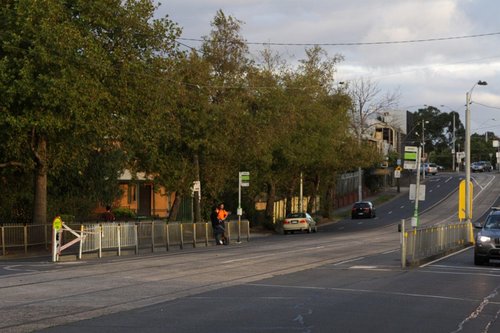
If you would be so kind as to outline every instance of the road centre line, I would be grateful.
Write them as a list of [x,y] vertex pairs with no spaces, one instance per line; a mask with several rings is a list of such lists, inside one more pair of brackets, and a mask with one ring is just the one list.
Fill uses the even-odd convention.
[[[387,292],[375,290],[359,289],[346,288],[324,287],[303,286],[283,285],[264,284],[256,283],[249,283],[248,286],[262,287],[281,288],[299,289],[316,290],[336,291],[340,292],[344,292],[372,294],[390,295],[397,296],[407,297],[426,298],[435,299],[452,300],[470,302],[476,302],[479,300],[468,298],[454,297],[434,295],[418,294],[413,293],[393,292]],[[493,304],[495,302],[489,302]]]
[[356,261],[359,261],[365,259],[365,257],[360,257],[352,259],[339,262],[334,264],[333,266],[336,266],[344,264],[349,263]]

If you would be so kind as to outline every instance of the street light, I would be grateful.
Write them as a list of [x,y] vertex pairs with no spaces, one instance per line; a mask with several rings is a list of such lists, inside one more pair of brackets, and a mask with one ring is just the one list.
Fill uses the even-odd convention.
[[471,172],[470,168],[471,166],[470,155],[471,151],[470,130],[470,108],[471,96],[472,92],[476,85],[487,85],[487,82],[479,80],[478,82],[474,84],[470,90],[466,94],[466,126],[465,151],[465,167],[466,171],[465,190],[465,218],[468,223],[471,223],[471,200],[470,196],[471,192],[470,185]]

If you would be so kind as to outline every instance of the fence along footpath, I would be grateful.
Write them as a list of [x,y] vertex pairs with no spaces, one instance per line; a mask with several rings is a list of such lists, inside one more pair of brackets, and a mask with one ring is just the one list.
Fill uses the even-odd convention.
[[[83,254],[94,253],[100,258],[105,254],[114,253],[118,256],[122,255],[122,251],[132,252],[138,254],[142,251],[155,252],[161,250],[183,249],[187,246],[193,247],[208,246],[215,243],[211,223],[190,223],[151,221],[143,221],[142,222],[67,224],[62,222],[60,226],[46,225],[20,225],[0,226],[2,256],[7,256],[7,249],[24,248],[24,253],[27,255],[31,249],[42,248],[46,251],[52,250],[52,261],[58,261],[62,255],[76,255],[78,259],[82,258]],[[225,223],[225,235],[229,242],[239,242],[243,239],[250,240],[250,228],[249,221],[230,221]]]
[[402,220],[399,226],[400,236],[401,264],[404,269],[407,265],[416,266],[425,263],[469,246],[474,244],[474,237],[472,224],[465,222],[453,223],[442,225],[406,229],[405,220]]

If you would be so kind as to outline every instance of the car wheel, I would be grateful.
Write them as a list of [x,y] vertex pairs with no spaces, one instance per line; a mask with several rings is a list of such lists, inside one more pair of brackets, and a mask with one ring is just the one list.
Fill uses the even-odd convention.
[[288,231],[287,230],[283,230],[283,234],[286,235],[288,234]]
[[480,256],[476,255],[474,255],[474,265],[483,265],[485,262],[484,258]]

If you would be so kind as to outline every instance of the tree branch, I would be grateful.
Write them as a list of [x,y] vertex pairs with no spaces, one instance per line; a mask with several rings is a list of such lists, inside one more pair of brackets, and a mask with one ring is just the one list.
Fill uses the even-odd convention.
[[20,162],[12,161],[4,163],[0,163],[0,168],[4,168],[12,166],[22,167],[26,165],[25,164]]

